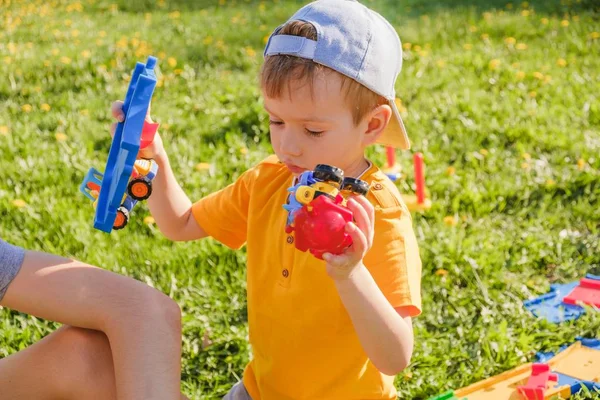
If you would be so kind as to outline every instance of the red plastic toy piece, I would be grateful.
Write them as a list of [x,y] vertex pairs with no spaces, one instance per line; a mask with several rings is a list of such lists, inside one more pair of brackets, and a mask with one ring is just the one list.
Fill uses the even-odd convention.
[[395,159],[395,150],[393,147],[389,146],[386,148],[387,168],[392,168],[394,167],[396,162]]
[[310,204],[302,207],[295,216],[293,227],[287,227],[287,231],[295,230],[295,245],[297,249],[304,252],[308,250],[317,258],[322,259],[322,255],[327,252],[333,254],[341,254],[352,242],[351,236],[345,232],[345,227],[347,223],[352,221],[353,215],[351,211],[341,205],[343,198],[339,194],[334,201],[326,196],[322,195],[313,200]]
[[151,123],[145,120],[144,123],[140,140],[140,149],[144,149],[153,142],[156,133],[160,123]]
[[587,278],[583,278],[585,279],[581,279],[579,286],[573,289],[573,291],[563,298],[563,302],[569,304],[575,305],[579,302],[590,305],[600,308],[600,280],[596,280]]
[[532,373],[526,384],[518,387],[518,391],[526,398],[529,400],[543,400],[545,391],[547,387],[547,382],[557,382],[558,378],[557,374],[551,373],[549,364],[537,363],[532,364]]
[[415,153],[413,157],[415,177],[416,189],[417,203],[422,205],[425,201],[425,185],[424,168],[423,153]]

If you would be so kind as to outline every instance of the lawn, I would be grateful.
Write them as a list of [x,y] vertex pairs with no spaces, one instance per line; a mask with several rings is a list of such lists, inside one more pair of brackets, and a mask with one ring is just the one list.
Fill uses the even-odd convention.
[[[575,281],[588,272],[600,273],[600,14],[596,1],[545,1],[508,3],[503,1],[366,0],[394,24],[404,44],[404,65],[396,87],[414,150],[424,153],[431,210],[413,217],[423,261],[423,314],[414,321],[416,342],[412,365],[396,379],[401,398],[421,399],[486,378],[531,360],[536,351],[554,350],[578,336],[596,337],[600,329],[600,313],[589,313],[575,322],[554,325],[534,319],[522,306],[522,301],[548,291],[550,283]],[[268,126],[256,82],[266,36],[305,1],[236,1],[64,0],[0,1],[0,236],[16,245],[70,256],[140,280],[172,296],[182,308],[184,321],[182,390],[194,399],[219,398],[240,377],[249,354],[245,291],[245,250],[234,252],[211,240],[174,244],[161,235],[144,205],[137,208],[127,229],[109,234],[92,229],[93,209],[77,188],[90,165],[102,170],[109,149],[110,102],[123,98],[133,65],[151,55],[159,57],[160,77],[152,108],[180,183],[193,201],[223,187],[269,153]],[[38,341],[58,325],[0,308],[0,358]],[[413,192],[410,151],[397,154],[407,176],[398,186],[405,193]],[[369,156],[381,166],[386,162],[383,147],[370,148]]]

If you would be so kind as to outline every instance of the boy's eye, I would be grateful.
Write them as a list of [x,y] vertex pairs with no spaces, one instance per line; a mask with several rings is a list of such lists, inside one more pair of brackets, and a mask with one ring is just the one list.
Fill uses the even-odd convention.
[[272,125],[283,125],[283,121],[279,121],[269,120],[269,124]]
[[312,131],[308,129],[305,129],[307,133],[311,136],[315,137],[319,137],[323,135],[324,131]]

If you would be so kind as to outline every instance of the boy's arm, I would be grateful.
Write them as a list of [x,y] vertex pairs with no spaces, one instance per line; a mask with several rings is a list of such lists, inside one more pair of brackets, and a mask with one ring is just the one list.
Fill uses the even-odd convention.
[[372,363],[385,375],[395,375],[408,366],[412,355],[414,338],[411,317],[415,313],[411,306],[394,308],[380,288],[372,274],[363,263],[363,258],[373,245],[374,235],[375,214],[373,205],[364,196],[357,196],[348,201],[348,207],[352,210],[356,223],[351,222],[346,225],[346,230],[353,238],[353,245],[341,255],[324,254],[324,258],[327,263],[327,272],[334,281],[341,299],[349,315],[362,346]]
[[383,373],[387,375],[396,375],[408,366],[412,355],[414,339],[411,318],[403,308],[394,309],[390,304],[381,291],[370,273],[361,262],[348,278],[335,281],[338,292],[346,309],[349,314],[363,348],[374,365]]
[[158,173],[153,182],[153,190],[152,195],[148,200],[148,206],[161,232],[168,238],[175,241],[186,241],[204,238],[208,235],[196,221],[192,213],[192,203],[178,183],[172,169],[166,152],[163,151],[154,158],[159,167]]

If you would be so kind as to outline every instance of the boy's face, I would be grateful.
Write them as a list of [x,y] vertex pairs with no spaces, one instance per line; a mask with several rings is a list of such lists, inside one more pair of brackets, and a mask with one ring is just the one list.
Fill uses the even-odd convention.
[[353,121],[351,110],[344,98],[341,85],[342,80],[338,74],[326,72],[314,80],[312,97],[310,86],[304,82],[292,81],[279,98],[270,98],[263,89],[264,106],[269,115],[271,141],[275,153],[294,175],[298,175],[304,171],[314,169],[317,164],[327,164],[342,168],[347,176],[358,176],[365,168],[364,154],[365,134],[368,128],[368,123],[362,120],[357,127]]

